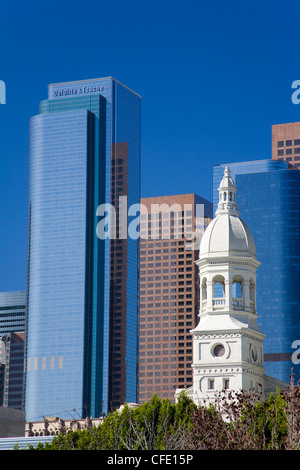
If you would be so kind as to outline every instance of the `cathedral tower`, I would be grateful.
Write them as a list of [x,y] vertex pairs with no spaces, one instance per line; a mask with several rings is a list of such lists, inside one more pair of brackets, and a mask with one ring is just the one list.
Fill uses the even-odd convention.
[[263,343],[264,335],[260,330],[257,322],[256,301],[256,270],[260,264],[256,259],[254,240],[248,228],[239,216],[236,200],[236,187],[230,175],[230,169],[226,167],[223,178],[219,187],[219,200],[216,216],[206,229],[201,243],[199,260],[195,262],[199,266],[201,300],[199,316],[201,321],[193,331],[193,398],[196,404],[202,404],[204,399],[215,398],[216,392],[226,389],[235,391],[240,390],[252,390],[264,397],[265,392],[264,381],[263,352]]

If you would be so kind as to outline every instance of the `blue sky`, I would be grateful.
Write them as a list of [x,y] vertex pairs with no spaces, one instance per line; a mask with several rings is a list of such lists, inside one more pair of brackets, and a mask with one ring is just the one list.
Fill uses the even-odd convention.
[[299,52],[299,29],[300,7],[298,0],[230,0],[226,1],[158,0],[145,2],[136,0],[94,1],[15,1],[1,0],[1,45],[0,80],[5,81],[7,89],[7,104],[0,106],[0,206],[1,214],[0,247],[0,291],[26,289],[28,173],[28,133],[30,117],[38,113],[39,102],[47,97],[47,84],[55,82],[112,76],[142,95],[142,197],[195,192],[212,201],[212,164],[270,158],[271,154],[271,124],[300,121],[300,107],[291,103],[292,81],[300,79]]

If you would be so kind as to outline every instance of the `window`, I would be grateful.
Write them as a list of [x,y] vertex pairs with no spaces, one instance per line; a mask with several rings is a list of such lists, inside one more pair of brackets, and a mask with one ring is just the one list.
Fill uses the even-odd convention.
[[286,140],[286,146],[290,147],[291,145],[292,147],[292,140]]
[[286,155],[292,155],[292,149],[286,149]]
[[235,298],[242,298],[242,281],[238,279],[237,280],[233,280],[232,287],[232,297]]
[[294,141],[294,145],[300,145],[300,139],[295,139]]
[[222,357],[225,353],[225,348],[222,344],[218,344],[214,347],[213,351],[213,355],[216,357]]
[[284,141],[278,141],[278,148],[284,147]]
[[213,390],[215,386],[214,379],[209,379],[208,382],[208,386],[209,390]]
[[222,298],[224,297],[225,289],[224,281],[220,279],[221,280],[217,279],[214,284],[214,298]]
[[278,150],[278,156],[283,156],[284,154],[284,150]]
[[300,154],[300,147],[298,147],[294,149],[294,153],[296,154]]
[[229,389],[229,379],[224,379],[224,387],[223,388],[227,390]]

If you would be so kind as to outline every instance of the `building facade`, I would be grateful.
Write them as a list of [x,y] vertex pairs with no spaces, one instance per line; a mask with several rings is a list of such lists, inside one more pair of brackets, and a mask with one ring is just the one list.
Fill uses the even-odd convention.
[[194,194],[185,194],[172,196],[145,198],[141,199],[140,248],[140,306],[139,329],[139,404],[150,400],[155,392],[162,398],[168,398],[173,402],[175,390],[192,384],[192,338],[190,330],[194,328],[199,309],[199,290],[198,275],[195,264],[198,254],[201,237],[212,216],[212,203]]
[[8,333],[19,332],[25,332],[26,314],[26,304],[27,300],[25,291],[14,291],[10,292],[0,292],[0,337]]
[[277,160],[281,160],[286,161],[292,163],[295,167],[300,168],[300,122],[293,122],[291,123],[278,124],[272,126],[272,159]]
[[124,401],[135,402],[137,390],[138,258],[138,241],[129,237],[120,237],[110,229],[110,223],[106,223],[106,214],[117,208],[121,195],[127,207],[140,202],[140,125],[141,97],[112,78],[105,78],[48,85],[48,100],[41,101],[39,114],[30,119],[29,220],[28,315],[26,366],[26,421],[40,421],[45,416],[56,416],[68,420],[70,410],[76,410],[77,418],[96,417],[120,406]]
[[[264,343],[264,363],[266,374],[284,382],[289,382],[292,371],[297,382],[300,376],[299,360],[298,356],[300,333],[300,324],[298,312],[300,307],[300,292],[297,286],[300,272],[300,172],[287,162],[270,160],[262,160],[252,162],[228,163],[232,177],[237,187],[237,203],[245,221],[251,231],[256,243],[256,253],[261,265],[257,271],[257,309],[259,313],[258,324],[266,336]],[[214,174],[214,193],[217,188],[216,182],[224,170],[224,165],[216,165],[213,170]]]
[[20,410],[24,410],[24,356],[25,336],[25,332],[20,332],[16,333],[10,333],[0,337],[0,347],[1,351],[0,355],[0,359],[2,366],[4,365],[3,369],[0,368],[0,374],[3,373],[3,394],[0,400],[2,402],[2,406]]
[[14,291],[10,292],[1,292],[0,295],[0,406],[24,410],[24,343],[26,324],[26,308],[27,298],[26,291]]

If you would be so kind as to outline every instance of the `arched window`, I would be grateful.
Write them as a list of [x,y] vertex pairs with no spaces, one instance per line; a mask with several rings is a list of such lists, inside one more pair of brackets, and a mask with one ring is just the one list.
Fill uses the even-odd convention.
[[235,309],[244,309],[244,305],[243,286],[243,278],[240,276],[235,276],[232,280],[232,304]]
[[232,297],[235,298],[241,298],[243,297],[242,290],[242,283],[238,281],[234,281],[232,285]]
[[225,284],[223,276],[219,275],[220,276],[216,276],[213,280],[213,297],[216,298],[223,298],[225,295]]

